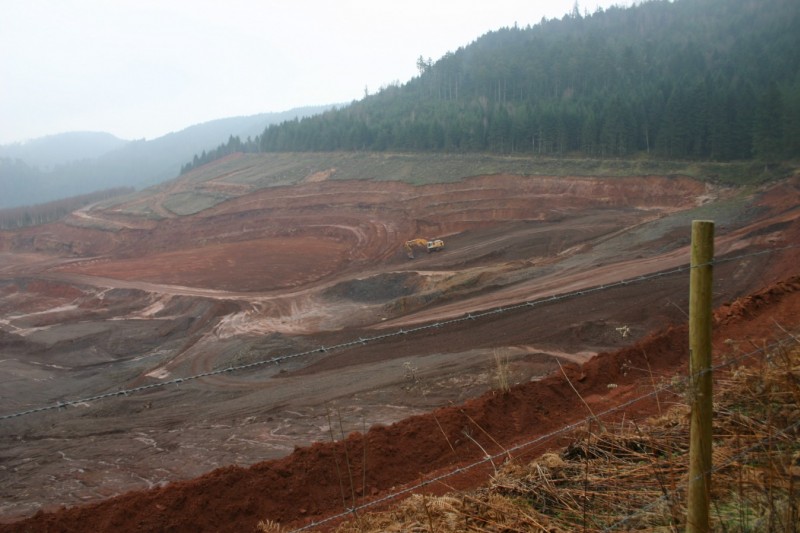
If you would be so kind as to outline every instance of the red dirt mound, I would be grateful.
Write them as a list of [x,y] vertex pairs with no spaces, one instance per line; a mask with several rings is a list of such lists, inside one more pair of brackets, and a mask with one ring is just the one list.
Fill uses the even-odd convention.
[[[226,467],[189,482],[178,482],[159,489],[130,493],[98,504],[39,514],[25,521],[0,526],[2,532],[168,531],[177,532],[216,531],[254,531],[258,520],[270,519],[294,527],[341,511],[347,506],[396,491],[400,487],[483,457],[485,452],[499,453],[516,443],[526,442],[586,417],[586,408],[560,372],[541,381],[515,387],[507,394],[489,393],[469,402],[407,419],[387,427],[375,427],[365,435],[354,433],[342,441],[301,448],[283,459],[261,463],[250,468]],[[670,328],[618,352],[601,354],[581,366],[571,365],[563,371],[595,414],[652,391],[651,375],[670,376],[685,369],[687,354],[686,326]],[[758,345],[782,335],[779,325],[793,325],[800,310],[800,277],[796,276],[717,310],[714,343],[716,360],[737,353],[729,338]],[[640,401],[623,410],[627,419],[657,412],[654,399]],[[448,484],[458,487],[480,482],[486,474],[475,470],[448,479]],[[513,455],[528,455],[556,444],[552,438]]]

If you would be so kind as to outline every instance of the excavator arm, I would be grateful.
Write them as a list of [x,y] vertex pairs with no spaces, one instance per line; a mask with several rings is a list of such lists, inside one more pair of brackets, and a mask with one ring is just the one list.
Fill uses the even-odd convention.
[[413,247],[416,246],[427,248],[428,239],[416,238],[418,239],[413,239],[405,242],[404,247],[409,258],[412,259],[414,258]]

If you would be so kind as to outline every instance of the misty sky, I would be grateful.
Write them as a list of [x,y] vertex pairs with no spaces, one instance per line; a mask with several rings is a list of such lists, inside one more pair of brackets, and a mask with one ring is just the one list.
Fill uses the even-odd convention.
[[[440,0],[226,0],[2,0],[0,10],[0,145],[67,131],[106,131],[124,139],[155,138],[200,122],[227,117],[288,110],[295,107],[351,102],[394,82],[404,83],[416,75],[416,60],[420,55],[434,60],[471,42],[485,33],[506,26],[536,24],[543,18],[559,18],[574,8],[575,0],[490,0],[481,2]],[[633,0],[579,0],[579,11],[593,13],[599,6],[630,5]]]

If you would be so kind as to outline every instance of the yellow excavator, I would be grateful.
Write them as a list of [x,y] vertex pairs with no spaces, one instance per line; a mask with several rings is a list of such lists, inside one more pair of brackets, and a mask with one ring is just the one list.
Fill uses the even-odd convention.
[[445,246],[443,241],[440,239],[434,239],[432,240],[420,238],[416,238],[405,242],[404,247],[410,260],[414,258],[413,249],[415,247],[420,247],[425,249],[428,253],[442,250]]

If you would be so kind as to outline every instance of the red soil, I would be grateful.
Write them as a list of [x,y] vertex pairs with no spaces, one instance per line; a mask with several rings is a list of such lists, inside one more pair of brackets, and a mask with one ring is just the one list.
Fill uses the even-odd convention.
[[[318,174],[306,184],[249,192],[191,216],[177,217],[163,206],[169,196],[191,190],[189,178],[178,180],[145,200],[157,218],[136,218],[119,210],[89,210],[62,223],[0,234],[0,345],[16,355],[3,359],[1,396],[15,399],[2,412],[79,396],[88,380],[90,390],[106,391],[204,372],[282,352],[377,335],[385,331],[653,273],[687,263],[688,217],[671,220],[709,197],[727,194],[690,179],[649,177],[607,179],[486,176],[450,184],[415,187],[397,182],[316,181]],[[272,373],[213,376],[174,393],[180,400],[166,400],[167,392],[59,412],[58,418],[16,420],[0,430],[9,477],[0,486],[14,513],[128,491],[132,478],[169,485],[0,525],[0,531],[254,531],[257,521],[271,519],[295,527],[342,511],[347,506],[381,496],[484,456],[546,434],[585,417],[585,408],[561,374],[467,401],[458,380],[441,395],[443,408],[331,442],[296,449],[291,455],[245,468],[234,465],[209,471],[208,464],[252,463],[263,458],[264,445],[228,449],[228,438],[270,434],[282,423],[316,430],[304,442],[321,439],[318,417],[285,413],[345,401],[375,393],[373,404],[427,406],[387,378],[403,360],[433,360],[439,375],[461,379],[477,370],[459,367],[461,357],[475,350],[516,349],[545,368],[556,360],[582,360],[598,351],[604,352],[582,365],[566,364],[565,372],[595,413],[652,391],[651,373],[667,380],[686,367],[686,327],[663,327],[681,320],[686,289],[682,279],[662,278],[547,306],[538,314],[501,314],[308,359]],[[750,347],[783,335],[778,325],[795,326],[800,305],[799,248],[718,265],[716,290],[723,302],[779,279],[789,280],[719,308],[714,349],[718,360],[735,353],[729,338]],[[760,190],[753,209],[726,215],[732,226],[717,235],[720,257],[800,243],[799,178]],[[401,243],[415,236],[446,238],[446,250],[407,261]],[[448,485],[466,488],[486,479],[490,464],[446,479]],[[656,413],[657,402],[645,399],[623,410],[627,418]],[[523,459],[561,442],[555,436],[511,455]],[[623,344],[614,327],[631,325],[639,342],[617,352]],[[67,445],[72,467],[56,459]],[[111,473],[98,466],[117,454]],[[226,186],[213,180],[203,183],[206,189]],[[249,427],[241,420],[259,416],[258,424]],[[159,444],[133,447],[136,438]],[[199,472],[209,473],[197,479],[177,482]],[[346,379],[356,373],[359,389]],[[425,490],[444,490],[438,482]]]
[[[183,532],[208,531],[254,531],[258,520],[270,519],[292,527],[343,511],[341,483],[348,487],[345,496],[349,507],[349,480],[345,470],[350,465],[357,505],[396,491],[401,487],[479,459],[483,454],[464,434],[465,430],[490,453],[499,453],[515,444],[529,441],[586,417],[585,408],[562,375],[557,374],[538,382],[515,387],[507,394],[489,393],[458,406],[439,409],[430,414],[412,417],[387,427],[374,427],[365,436],[354,432],[343,441],[303,447],[284,459],[261,463],[249,468],[229,467],[216,470],[196,480],[174,483],[164,488],[127,494],[101,503],[37,515],[20,523],[0,525],[0,532],[166,531]],[[652,335],[627,349],[601,354],[585,364],[565,367],[566,374],[596,414],[634,398],[647,395],[651,385],[647,367],[658,377],[681,373],[687,361],[687,328],[675,327]],[[716,361],[732,355],[729,337],[758,346],[779,336],[775,323],[793,323],[800,312],[800,277],[795,277],[732,303],[717,313],[714,340]],[[619,411],[613,416],[639,419],[657,412],[652,396]],[[479,468],[447,479],[447,485],[463,488],[485,480],[487,471]],[[512,454],[516,459],[525,458],[557,444],[558,438],[546,438],[540,443]],[[441,484],[425,488],[442,490]],[[362,472],[366,479],[366,487],[362,487]],[[610,390],[609,382],[618,386]]]

